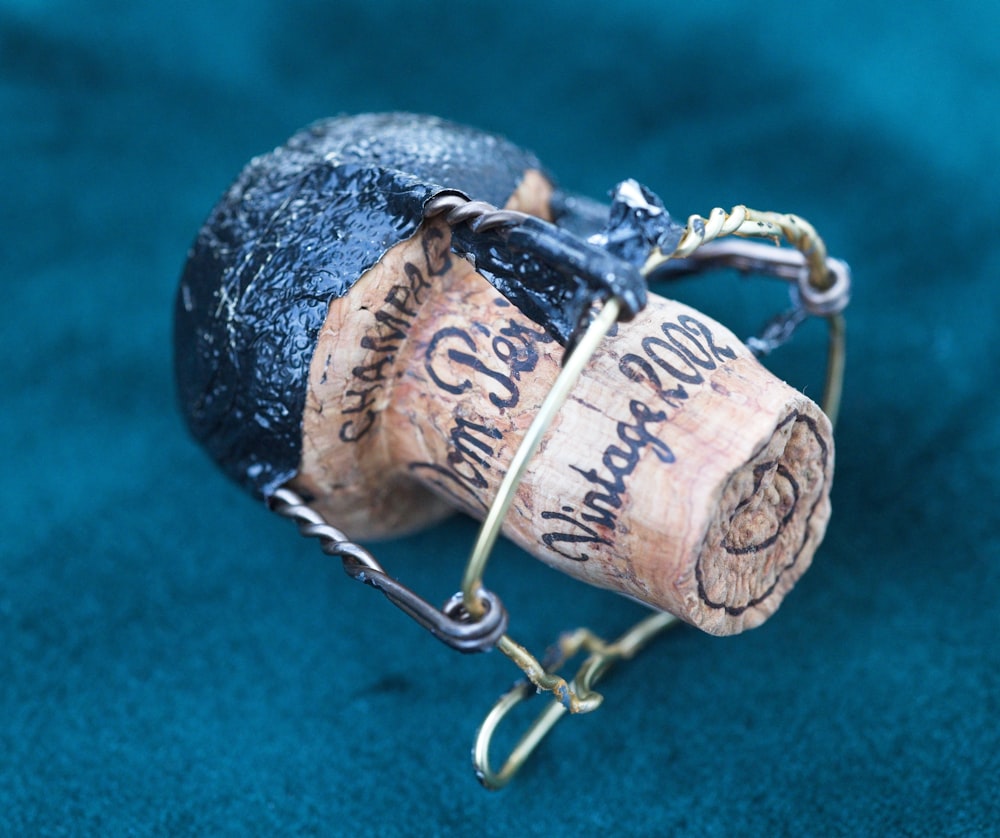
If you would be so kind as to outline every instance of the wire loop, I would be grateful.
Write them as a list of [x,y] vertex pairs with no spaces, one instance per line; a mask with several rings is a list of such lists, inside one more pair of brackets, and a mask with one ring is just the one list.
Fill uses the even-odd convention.
[[473,752],[474,770],[479,781],[489,790],[498,790],[507,784],[524,764],[554,725],[567,712],[584,712],[597,708],[603,699],[593,689],[595,685],[617,661],[629,659],[661,632],[677,624],[679,619],[663,611],[646,617],[613,643],[608,644],[584,628],[561,637],[553,655],[546,662],[545,673],[551,677],[564,662],[582,650],[591,652],[567,687],[570,694],[588,698],[592,705],[583,710],[575,709],[557,695],[547,704],[519,740],[499,770],[493,770],[490,758],[490,747],[497,729],[502,721],[520,704],[537,693],[536,682],[531,679],[519,681],[499,699],[484,720],[477,734]]

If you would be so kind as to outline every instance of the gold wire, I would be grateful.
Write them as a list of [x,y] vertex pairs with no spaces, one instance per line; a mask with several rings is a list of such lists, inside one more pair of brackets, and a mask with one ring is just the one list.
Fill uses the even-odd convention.
[[479,531],[477,539],[466,565],[462,585],[463,602],[472,619],[478,619],[483,615],[485,608],[478,595],[487,562],[528,463],[540,444],[545,433],[586,365],[619,316],[622,304],[616,297],[605,302],[599,314],[591,323],[573,352],[566,360],[563,367],[521,442]]
[[836,426],[839,415],[842,395],[846,356],[846,322],[844,316],[838,313],[827,318],[828,324],[828,355],[822,407],[829,419],[832,426]]

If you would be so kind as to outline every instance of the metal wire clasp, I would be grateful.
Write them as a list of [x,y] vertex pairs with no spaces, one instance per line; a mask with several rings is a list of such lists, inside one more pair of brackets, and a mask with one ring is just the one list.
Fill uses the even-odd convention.
[[[394,604],[446,644],[464,653],[500,648],[527,676],[501,697],[480,726],[473,753],[475,771],[482,784],[494,790],[505,786],[563,714],[591,712],[604,700],[593,687],[615,662],[632,657],[655,636],[679,621],[667,613],[653,613],[610,644],[583,628],[562,637],[551,655],[541,662],[507,635],[508,616],[503,604],[483,583],[485,567],[527,465],[580,374],[622,313],[633,313],[612,281],[591,305],[588,324],[571,337],[562,368],[518,448],[481,527],[465,569],[460,591],[439,610],[387,574],[371,554],[323,519],[296,493],[284,487],[268,498],[273,511],[297,522],[301,535],[318,538],[325,553],[339,557],[348,575],[381,591]],[[829,326],[827,377],[822,406],[834,423],[842,387],[845,347],[843,312],[850,295],[850,275],[845,263],[827,258],[824,244],[809,224],[796,216],[757,212],[741,206],[729,211],[713,210],[708,220],[692,215],[685,233],[671,254],[654,249],[640,273],[646,280],[666,270],[675,275],[717,263],[768,273],[796,283],[799,305],[779,326],[783,334],[769,339],[777,346],[807,314],[826,318]],[[525,216],[449,194],[434,199],[425,206],[425,217],[443,216],[448,224],[469,224],[474,232],[521,224]],[[492,770],[489,748],[499,724],[525,699],[541,691],[550,692],[553,698],[517,743],[499,771]],[[797,250],[792,251],[748,243],[706,244],[727,235],[774,238],[782,234]],[[582,650],[591,653],[570,682],[557,674],[561,664]]]

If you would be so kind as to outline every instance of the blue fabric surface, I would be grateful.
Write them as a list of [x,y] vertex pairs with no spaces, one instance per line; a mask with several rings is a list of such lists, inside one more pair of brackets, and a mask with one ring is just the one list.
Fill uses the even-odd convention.
[[[0,519],[0,835],[162,835],[769,834],[983,835],[1000,830],[1000,611],[998,311],[1000,264],[1000,65],[998,4],[779,2],[736,10],[721,1],[684,5],[639,0],[470,4],[272,2],[158,5],[13,1],[0,6],[1,444],[7,463]],[[606,706],[593,715],[563,721],[511,788],[489,795],[473,780],[467,753],[478,721],[515,674],[501,654],[464,658],[445,649],[223,479],[188,438],[175,411],[169,345],[172,296],[185,253],[201,220],[243,163],[319,116],[390,108],[429,112],[502,133],[535,151],[567,187],[598,197],[625,176],[647,182],[677,216],[737,203],[804,214],[853,267],[856,281],[831,530],[811,569],[769,623],[738,638],[718,639],[680,628],[602,684]],[[568,580],[504,545],[488,576],[513,613],[512,633],[533,649],[578,622],[614,636],[641,613],[635,605]],[[385,564],[414,587],[442,600],[454,590],[475,527],[463,518],[378,551]],[[728,278],[682,286],[683,297],[745,333],[781,301],[781,291]],[[774,361],[779,373],[816,394],[824,336],[815,328]]]

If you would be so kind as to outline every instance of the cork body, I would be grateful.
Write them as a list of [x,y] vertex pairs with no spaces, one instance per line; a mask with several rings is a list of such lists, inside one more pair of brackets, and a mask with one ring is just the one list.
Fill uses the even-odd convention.
[[[809,565],[829,519],[834,452],[829,421],[814,403],[767,372],[731,332],[702,314],[679,303],[656,297],[633,322],[619,324],[589,365],[533,458],[504,526],[505,534],[546,563],[593,585],[615,590],[672,613],[712,634],[733,634],[764,622]],[[563,349],[450,250],[450,230],[441,223],[425,222],[413,237],[391,249],[343,299],[333,301],[312,357],[304,416],[302,457],[293,485],[335,523],[356,538],[396,535],[427,525],[456,508],[483,517],[522,438],[558,372]]]

